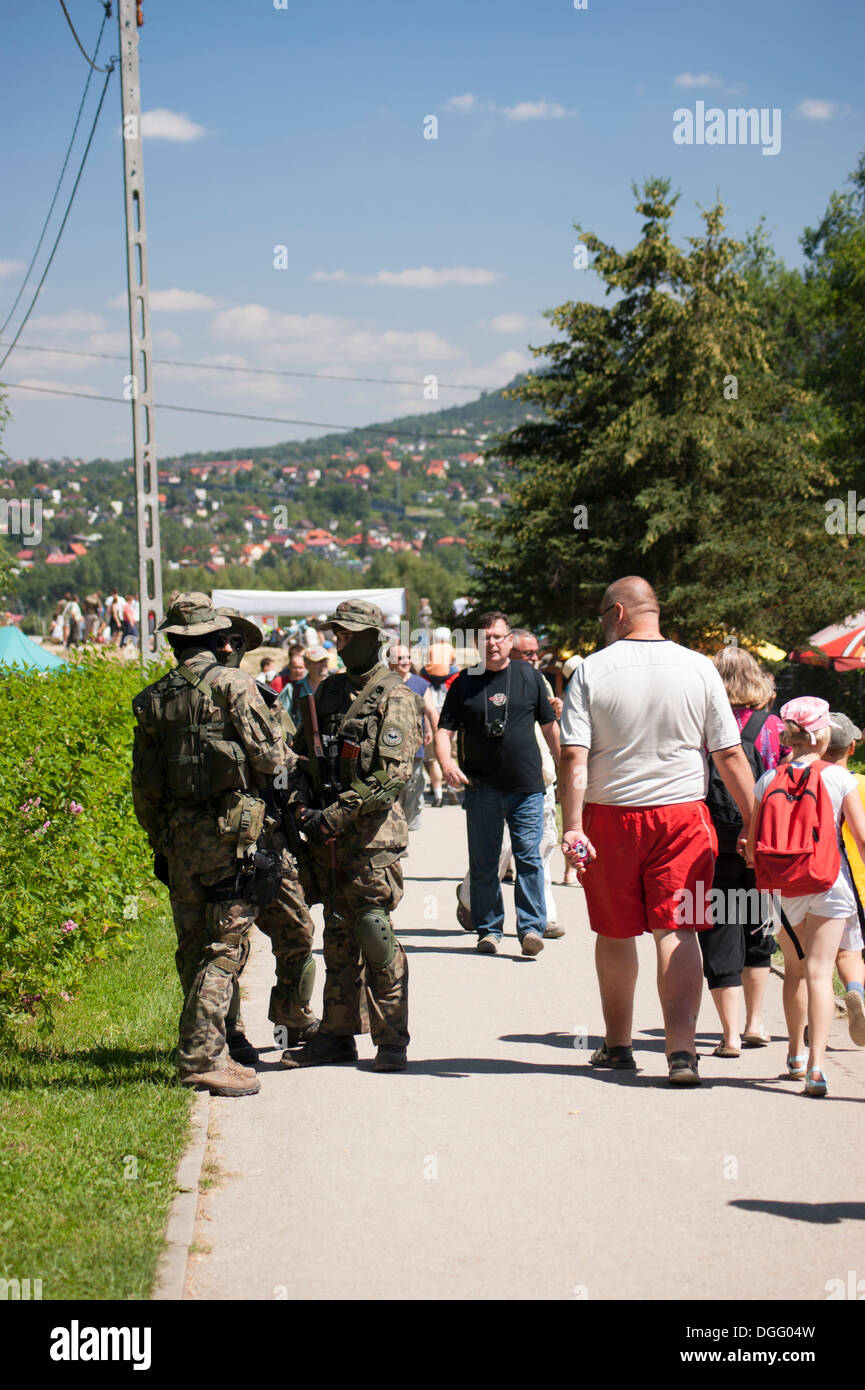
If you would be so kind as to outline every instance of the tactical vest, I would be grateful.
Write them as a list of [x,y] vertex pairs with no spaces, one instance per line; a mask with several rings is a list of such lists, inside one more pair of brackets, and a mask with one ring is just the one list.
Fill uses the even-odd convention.
[[232,790],[247,790],[251,784],[251,771],[246,754],[226,713],[213,699],[208,673],[220,666],[215,661],[200,677],[182,664],[145,690],[133,700],[133,712],[152,743],[141,752],[135,774],[143,788],[171,801],[184,804],[202,802]]
[[404,683],[400,675],[382,667],[373,686],[368,680],[359,692],[350,686],[348,673],[337,673],[328,677],[321,687],[320,699],[316,703],[325,755],[334,771],[338,770],[339,785],[342,790],[348,789],[357,778],[366,779],[376,770],[378,738],[382,713],[389,694]]

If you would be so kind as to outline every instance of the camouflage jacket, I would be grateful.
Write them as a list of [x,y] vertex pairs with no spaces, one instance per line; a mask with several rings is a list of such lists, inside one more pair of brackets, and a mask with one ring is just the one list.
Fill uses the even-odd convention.
[[[219,665],[210,651],[203,649],[187,653],[180,664],[197,677],[206,676],[207,686],[179,685],[175,670],[145,688],[132,702],[136,723],[133,751],[132,789],[134,810],[153,847],[159,848],[167,822],[178,808],[198,803],[202,812],[216,814],[218,797],[224,792],[239,790],[257,796],[271,776],[281,772],[289,785],[298,759],[287,747],[279,721],[270,711],[254,678],[241,670]],[[165,697],[178,688],[184,699],[181,708],[192,714],[189,722],[207,726],[209,741],[218,754],[219,768],[209,794],[197,799],[193,788],[182,785],[183,765],[167,773],[164,752],[168,737],[173,733],[166,711],[172,707]]]
[[[373,863],[398,854],[408,844],[405,816],[398,799],[399,793],[414,771],[414,755],[423,738],[422,700],[382,664],[355,685],[347,673],[330,674],[319,686],[314,697],[322,737],[339,739],[340,793],[325,810],[324,823],[337,834],[344,853],[373,853]],[[311,783],[301,774],[289,798],[311,806],[315,804]],[[301,727],[294,744],[299,755],[307,756],[305,735]],[[352,709],[365,686],[371,688],[360,709]]]

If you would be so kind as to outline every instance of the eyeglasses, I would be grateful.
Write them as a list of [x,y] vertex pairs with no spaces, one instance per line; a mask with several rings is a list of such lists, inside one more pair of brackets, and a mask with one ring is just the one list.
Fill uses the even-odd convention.
[[513,649],[513,655],[526,660],[533,661],[539,659],[539,649],[526,650],[515,647]]
[[488,643],[500,644],[512,637],[512,634],[509,632],[502,635],[495,635],[489,632],[489,630],[485,630],[485,641]]
[[608,605],[605,609],[601,610],[598,616],[598,621],[602,623],[603,616],[613,608],[618,606],[617,602],[612,604]]

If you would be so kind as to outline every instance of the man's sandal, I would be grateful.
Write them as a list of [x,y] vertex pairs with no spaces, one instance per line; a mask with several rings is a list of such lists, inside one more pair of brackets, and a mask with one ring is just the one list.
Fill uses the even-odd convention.
[[590,1065],[598,1067],[605,1067],[613,1069],[636,1070],[636,1066],[631,1046],[615,1046],[608,1048],[605,1042],[590,1056]]

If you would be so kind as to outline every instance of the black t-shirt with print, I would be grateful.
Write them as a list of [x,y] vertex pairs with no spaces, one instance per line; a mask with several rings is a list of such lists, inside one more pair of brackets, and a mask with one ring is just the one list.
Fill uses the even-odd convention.
[[[544,725],[556,720],[540,674],[528,663],[510,661],[506,668],[498,672],[486,671],[474,676],[463,670],[450,687],[439,718],[439,727],[448,730],[460,730],[460,766],[472,782],[509,792],[531,793],[544,791],[540,752],[535,735],[535,722]],[[505,722],[504,735],[498,738],[486,738],[483,727],[503,718]]]

